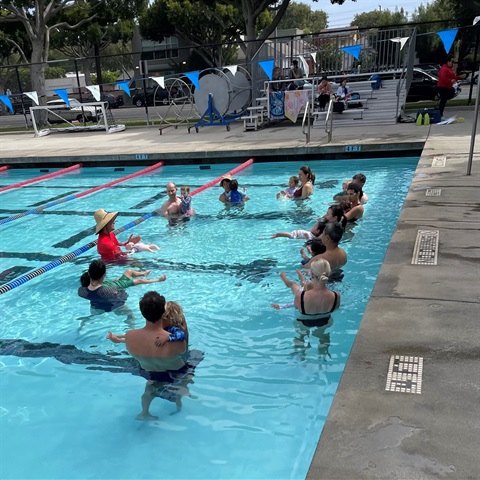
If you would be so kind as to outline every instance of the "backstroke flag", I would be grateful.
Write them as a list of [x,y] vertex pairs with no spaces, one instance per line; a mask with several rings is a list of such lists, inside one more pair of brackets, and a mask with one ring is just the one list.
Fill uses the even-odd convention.
[[271,80],[273,76],[274,60],[272,59],[270,60],[259,61],[259,64],[264,71],[267,75],[270,81]]
[[450,30],[446,30],[435,32],[438,34],[442,41],[447,54],[449,53],[456,36],[458,29],[448,29]]
[[224,68],[229,70],[232,74],[233,75],[235,75],[238,69],[238,66],[236,65],[228,65],[230,66],[225,66]]
[[400,50],[402,50],[406,42],[408,41],[409,37],[394,37],[396,38],[391,38],[390,40],[395,43],[400,43]]
[[28,92],[24,92],[24,94],[28,97],[38,106],[39,104],[38,95],[36,91],[32,91]]
[[1,95],[0,97],[0,101],[2,101],[13,114],[14,110],[10,99],[8,95]]
[[85,87],[91,92],[93,96],[96,101],[100,101],[101,96],[100,95],[100,86],[98,85],[91,85]]
[[162,76],[160,77],[151,77],[151,79],[155,81],[161,88],[165,89],[165,84],[164,77]]
[[131,96],[129,85],[129,81],[127,80],[123,80],[121,81],[117,81],[116,83],[122,90],[126,92],[129,97]]
[[362,47],[361,43],[360,45],[356,45],[347,47],[342,47],[342,51],[343,50],[347,53],[351,54],[353,56],[358,60],[359,60],[360,52]]
[[56,94],[69,106],[70,106],[70,102],[68,98],[68,94],[66,89],[57,89],[52,91]]
[[184,74],[190,79],[190,80],[194,85],[196,89],[200,90],[199,83],[199,71],[194,71],[196,72],[189,72]]

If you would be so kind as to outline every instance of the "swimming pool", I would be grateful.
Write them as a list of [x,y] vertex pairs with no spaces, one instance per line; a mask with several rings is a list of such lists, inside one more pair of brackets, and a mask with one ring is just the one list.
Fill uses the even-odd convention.
[[[139,266],[169,277],[158,289],[167,299],[180,301],[185,310],[190,332],[190,348],[205,352],[205,359],[198,365],[180,414],[171,402],[155,398],[150,411],[160,419],[155,422],[136,422],[145,379],[122,371],[119,360],[123,347],[105,341],[106,331],[122,332],[128,327],[123,317],[108,313],[82,323],[79,319],[89,314],[88,303],[76,296],[79,276],[97,255],[94,249],[0,296],[2,316],[0,339],[23,339],[38,345],[31,356],[2,355],[0,402],[2,438],[0,477],[13,478],[304,478],[332,401],[359,324],[419,158],[350,161],[308,162],[317,177],[314,199],[303,204],[277,201],[274,195],[287,184],[289,176],[297,173],[301,163],[254,164],[237,176],[252,200],[243,208],[227,209],[217,201],[221,189],[210,188],[192,199],[198,216],[185,224],[170,227],[165,219],[156,216],[118,237],[123,240],[132,230],[163,249],[156,254],[138,254]],[[92,214],[97,208],[120,211],[117,228],[161,206],[167,180],[195,188],[231,169],[232,165],[212,165],[210,170],[195,166],[167,167],[96,194],[50,208],[40,215],[31,215],[1,226],[0,273],[11,268],[14,274],[39,267],[94,240]],[[308,227],[324,212],[343,180],[360,171],[367,175],[366,191],[370,197],[363,220],[350,231],[342,245],[349,255],[344,281],[335,287],[342,293],[342,308],[334,314],[334,322],[318,339],[313,337],[301,344],[294,342],[293,309],[274,311],[269,304],[292,299],[278,275],[283,269],[293,279],[302,242],[287,239],[257,240],[273,232]],[[86,169],[2,195],[1,216],[9,216],[67,194],[81,191],[137,171],[133,168]],[[41,174],[36,170],[15,170],[0,175],[0,187]],[[128,289],[130,306],[136,314],[136,326],[144,325],[137,304],[148,285]],[[120,276],[123,266],[109,267],[108,278]]]

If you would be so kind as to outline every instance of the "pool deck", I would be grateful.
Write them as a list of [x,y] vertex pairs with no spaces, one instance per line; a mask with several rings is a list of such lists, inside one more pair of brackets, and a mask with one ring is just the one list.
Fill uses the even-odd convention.
[[[185,127],[166,129],[161,137],[157,128],[138,128],[111,135],[100,133],[58,134],[36,139],[30,134],[0,134],[0,165],[34,165],[88,162],[91,156],[97,164],[138,160],[139,165],[165,159],[165,163],[198,162],[219,159],[232,162],[260,156],[266,159],[334,158],[360,146],[362,153],[377,156],[386,151],[411,152],[423,149],[415,175],[361,324],[308,473],[308,479],[480,479],[480,307],[480,137],[478,133],[471,176],[466,176],[467,163],[474,112],[472,108],[462,108],[455,112],[465,118],[465,123],[419,127],[412,124],[378,127],[350,127],[345,132],[336,128],[333,143],[325,145],[326,137],[324,131],[313,129],[311,142],[307,148],[299,127],[283,125],[245,134],[241,125],[233,125],[229,133],[222,127],[209,127],[188,134]],[[391,355],[403,355],[423,358],[422,394],[386,392],[387,372]],[[412,257],[418,230],[438,231],[438,265],[412,265]],[[437,165],[445,154],[445,166],[433,166],[435,156]],[[426,196],[427,189],[434,189],[438,196]]]

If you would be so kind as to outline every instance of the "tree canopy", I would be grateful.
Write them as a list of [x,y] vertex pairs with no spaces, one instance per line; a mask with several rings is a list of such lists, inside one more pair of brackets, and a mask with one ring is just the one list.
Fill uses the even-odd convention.
[[402,8],[391,11],[387,9],[383,9],[381,8],[367,12],[363,12],[359,14],[355,15],[350,25],[362,28],[371,28],[383,26],[404,24],[408,22],[407,12]]
[[291,2],[288,7],[283,17],[278,24],[278,28],[283,29],[298,28],[302,30],[306,33],[316,33],[326,28],[328,24],[327,15],[324,11],[319,10],[315,11],[308,5],[303,3]]
[[[90,14],[90,5],[84,0],[49,0],[47,4],[44,0],[1,0],[0,5],[0,23],[8,23],[21,24],[25,31],[31,47],[31,53],[30,57],[32,86],[40,95],[41,103],[45,102],[45,70],[49,52],[51,31],[55,29],[74,29],[93,18]],[[61,14],[66,10],[78,6],[78,14],[73,24],[60,19]]]
[[[269,36],[274,33],[292,0],[225,0],[221,1],[211,0],[192,1],[200,15],[209,15],[210,29],[219,28],[222,34],[232,28],[228,33],[237,40],[240,47],[245,53],[247,64],[251,61],[255,53]],[[182,31],[182,35],[191,40],[196,32],[186,28],[186,25],[177,25],[173,20],[173,4],[185,4],[188,0],[156,0],[149,9],[148,13],[140,19],[140,26],[142,34],[151,39],[155,39],[152,33],[155,27],[161,30],[162,34],[157,36],[158,40],[166,35],[166,32],[175,33]],[[225,8],[232,8],[239,14],[231,25],[222,21],[216,13],[220,7]],[[191,22],[197,31],[202,20],[197,15],[196,22]],[[331,0],[331,3],[343,4],[345,0]]]

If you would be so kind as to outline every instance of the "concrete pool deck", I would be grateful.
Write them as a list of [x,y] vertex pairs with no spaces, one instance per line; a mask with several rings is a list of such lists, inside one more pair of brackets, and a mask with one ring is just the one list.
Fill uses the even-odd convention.
[[[480,139],[478,134],[471,177],[465,175],[473,120],[473,107],[456,111],[465,119],[465,123],[420,127],[410,124],[380,127],[349,127],[346,131],[335,129],[332,143],[325,146],[325,132],[312,129],[312,140],[307,148],[299,126],[281,125],[254,132],[245,132],[238,123],[228,132],[222,127],[206,127],[198,133],[187,134],[185,127],[176,130],[169,128],[160,136],[157,128],[138,128],[111,135],[100,133],[58,134],[36,139],[30,134],[0,134],[0,164],[27,165],[86,162],[91,158],[96,162],[130,162],[138,158],[138,165],[164,159],[168,163],[221,159],[232,162],[259,155],[269,159],[320,158],[331,158],[348,153],[360,146],[362,154],[392,156],[394,151],[408,155],[422,151],[417,169],[324,427],[307,479],[480,479],[480,418],[479,411],[480,375],[479,360],[480,316],[479,312],[480,292],[479,266],[480,252]],[[391,355],[423,357],[423,382],[421,394],[389,392],[385,388]],[[411,265],[418,230],[438,231],[438,259],[436,265]],[[432,166],[434,158],[446,155],[445,166]],[[434,189],[439,196],[426,196],[427,189]]]

